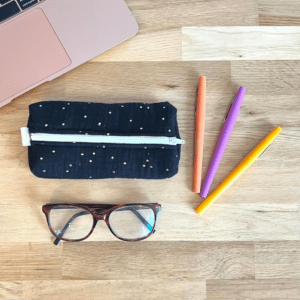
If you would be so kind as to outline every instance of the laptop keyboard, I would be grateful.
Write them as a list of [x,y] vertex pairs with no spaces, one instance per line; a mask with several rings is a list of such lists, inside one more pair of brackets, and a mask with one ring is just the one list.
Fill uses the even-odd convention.
[[45,0],[0,0],[0,23],[3,22],[19,13]]

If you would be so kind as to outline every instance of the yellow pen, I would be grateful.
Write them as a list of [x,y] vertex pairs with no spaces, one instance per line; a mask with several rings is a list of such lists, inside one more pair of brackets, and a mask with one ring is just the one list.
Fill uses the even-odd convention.
[[214,202],[220,196],[234,183],[234,181],[240,177],[255,161],[268,147],[274,140],[278,136],[281,131],[281,127],[277,127],[271,131],[239,164],[224,180],[202,203],[195,211],[200,215],[202,215]]

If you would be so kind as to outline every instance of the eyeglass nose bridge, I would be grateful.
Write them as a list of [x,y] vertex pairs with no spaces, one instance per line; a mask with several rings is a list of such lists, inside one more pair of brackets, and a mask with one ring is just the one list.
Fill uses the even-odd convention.
[[93,213],[94,217],[98,220],[102,220],[106,221],[107,216],[107,212],[103,210],[94,210]]

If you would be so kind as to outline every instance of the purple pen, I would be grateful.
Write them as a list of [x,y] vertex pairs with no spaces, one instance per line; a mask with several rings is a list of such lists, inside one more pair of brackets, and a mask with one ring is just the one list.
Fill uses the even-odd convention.
[[245,87],[240,87],[235,97],[226,119],[224,124],[216,147],[208,168],[208,170],[201,189],[200,193],[200,197],[206,198],[216,173],[229,139],[235,124],[245,93],[246,89]]

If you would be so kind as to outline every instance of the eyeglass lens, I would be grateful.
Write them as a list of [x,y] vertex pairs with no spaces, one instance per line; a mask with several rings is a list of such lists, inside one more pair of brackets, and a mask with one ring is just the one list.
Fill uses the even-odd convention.
[[83,209],[73,206],[57,206],[52,208],[50,212],[49,218],[50,224],[52,230],[56,235],[56,236],[71,240],[76,240],[85,238],[90,232],[93,226],[94,219],[91,213]]
[[110,215],[109,220],[110,226],[113,232],[118,236],[123,239],[129,240],[143,238],[147,236],[152,232],[155,221],[155,215],[152,209],[142,205],[133,205],[121,207],[113,211]]

